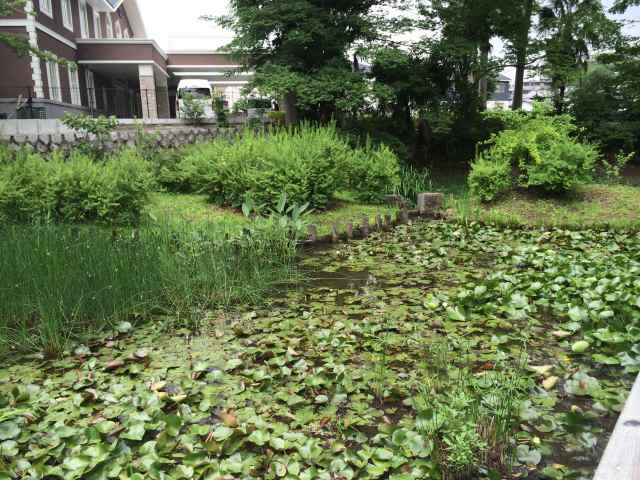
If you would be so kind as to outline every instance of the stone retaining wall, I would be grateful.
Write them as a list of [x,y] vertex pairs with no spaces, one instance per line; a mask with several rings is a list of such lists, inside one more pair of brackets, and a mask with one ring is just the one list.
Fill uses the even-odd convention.
[[[233,135],[245,127],[237,124],[229,127],[206,126],[165,126],[155,129],[145,128],[145,132],[154,136],[158,147],[165,148],[177,147],[204,141],[221,136]],[[85,139],[84,136],[67,130],[63,133],[43,134],[15,134],[7,136],[0,136],[0,141],[9,145],[9,147],[17,149],[29,145],[39,152],[47,153],[61,149],[69,149]],[[129,127],[120,127],[115,131],[111,133],[109,140],[105,141],[103,147],[107,151],[116,149],[125,146],[136,146],[137,131]],[[89,140],[97,143],[95,137],[90,136]]]

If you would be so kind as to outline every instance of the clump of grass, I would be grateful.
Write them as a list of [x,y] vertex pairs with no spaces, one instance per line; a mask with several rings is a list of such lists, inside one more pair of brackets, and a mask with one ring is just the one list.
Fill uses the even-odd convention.
[[420,169],[411,165],[406,164],[401,166],[400,171],[400,181],[395,189],[394,194],[402,196],[405,199],[413,206],[415,206],[417,200],[417,196],[419,193],[430,192],[433,190],[433,182],[429,170],[425,169]]
[[69,348],[72,343],[110,328],[118,321],[150,316],[161,308],[165,313],[180,312],[183,318],[193,318],[185,313],[259,301],[264,293],[276,283],[291,277],[296,251],[295,242],[280,228],[271,222],[259,221],[234,239],[218,233],[214,226],[148,226],[139,230],[126,229],[114,231],[93,227],[78,227],[47,225],[31,227],[9,226],[0,231],[3,253],[0,257],[0,354],[10,351],[42,351],[49,355],[57,355]]
[[[514,448],[515,443],[514,434],[517,424],[520,403],[531,387],[531,382],[524,373],[524,355],[518,365],[500,365],[488,362],[486,371],[474,372],[466,365],[460,368],[453,360],[456,348],[447,343],[435,343],[432,349],[432,365],[437,368],[426,374],[418,387],[412,403],[420,420],[416,426],[418,431],[434,439],[436,456],[443,466],[444,478],[454,480],[476,478],[481,470],[492,472],[495,476],[510,472],[515,459]],[[462,358],[472,357],[468,351]]]

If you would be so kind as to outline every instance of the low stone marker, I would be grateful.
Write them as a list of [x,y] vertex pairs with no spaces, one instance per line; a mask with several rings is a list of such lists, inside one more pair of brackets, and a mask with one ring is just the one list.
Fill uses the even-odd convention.
[[443,208],[444,202],[444,195],[441,193],[419,193],[417,199],[417,204],[418,214],[423,215],[433,213]]

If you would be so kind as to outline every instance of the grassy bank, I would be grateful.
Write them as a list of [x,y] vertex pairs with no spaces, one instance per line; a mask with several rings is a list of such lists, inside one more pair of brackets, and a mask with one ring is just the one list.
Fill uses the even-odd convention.
[[446,197],[446,207],[451,218],[467,221],[480,221],[499,224],[541,227],[581,228],[588,227],[623,229],[640,229],[640,187],[627,185],[588,184],[580,186],[566,195],[552,196],[539,196],[519,191],[511,192],[488,204],[483,204],[470,195],[462,177],[453,177],[448,181],[441,181],[434,186],[435,190],[444,192]]
[[[239,232],[250,222],[241,212],[228,208],[222,208],[208,203],[206,195],[200,194],[154,193],[151,198],[151,202],[146,212],[148,218],[154,221],[169,222],[188,222],[194,224],[214,224],[217,228],[232,234]],[[304,219],[311,224],[317,224],[320,235],[330,233],[332,224],[336,222],[343,224],[350,222],[359,223],[365,215],[373,222],[377,214],[394,214],[397,208],[387,205],[362,203],[357,201],[347,192],[336,195],[328,210],[312,212]]]
[[0,241],[3,251],[0,257],[0,354],[13,350],[42,351],[51,355],[59,354],[74,343],[109,330],[124,321],[131,323],[157,315],[197,328],[198,322],[212,309],[259,302],[263,294],[275,284],[289,279],[295,256],[295,244],[284,230],[266,220],[246,226],[243,235],[229,238],[227,231],[214,225],[174,224],[133,229],[110,230],[98,227],[38,226],[31,227],[11,226],[0,229]]

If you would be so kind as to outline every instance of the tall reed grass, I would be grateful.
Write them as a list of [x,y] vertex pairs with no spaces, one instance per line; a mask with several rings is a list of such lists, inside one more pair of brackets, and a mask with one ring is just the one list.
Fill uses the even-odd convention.
[[264,221],[245,230],[241,236],[231,239],[217,231],[214,226],[159,226],[113,231],[96,227],[75,227],[54,225],[32,226],[8,226],[0,229],[0,354],[16,351],[42,351],[49,355],[57,355],[70,347],[73,343],[111,328],[117,322],[150,316],[160,309],[169,314],[180,312],[182,318],[190,318],[187,313],[237,304],[258,302],[267,289],[291,277],[296,253],[295,242],[288,237],[287,232],[270,222]]
[[418,193],[431,192],[433,188],[430,172],[426,168],[422,169],[406,164],[401,166],[400,171],[400,180],[393,193],[401,196],[414,206],[417,200]]

